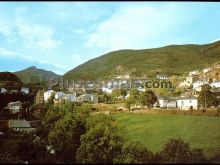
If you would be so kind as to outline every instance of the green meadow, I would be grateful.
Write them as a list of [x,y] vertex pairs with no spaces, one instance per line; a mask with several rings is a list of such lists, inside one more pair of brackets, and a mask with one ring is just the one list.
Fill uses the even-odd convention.
[[113,116],[118,122],[121,129],[124,135],[125,136],[140,142],[144,145],[150,150],[154,152],[160,151],[165,143],[171,138],[182,138],[186,143],[187,141],[192,149],[194,147],[203,149],[206,156],[209,157],[214,155],[220,151],[220,118],[211,116],[197,116],[175,115],[165,115],[159,114],[155,115],[149,114],[140,114],[142,113],[136,114],[120,113]]

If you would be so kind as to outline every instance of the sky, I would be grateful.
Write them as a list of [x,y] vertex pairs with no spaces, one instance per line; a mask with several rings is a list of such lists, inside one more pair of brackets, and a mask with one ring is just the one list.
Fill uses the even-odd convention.
[[124,49],[144,49],[160,47],[173,44],[207,44],[220,40],[220,2],[137,2],[132,2],[0,2],[0,71],[8,71],[12,72],[21,70],[31,66],[52,71],[58,74],[63,74],[89,60],[100,56],[109,52]]

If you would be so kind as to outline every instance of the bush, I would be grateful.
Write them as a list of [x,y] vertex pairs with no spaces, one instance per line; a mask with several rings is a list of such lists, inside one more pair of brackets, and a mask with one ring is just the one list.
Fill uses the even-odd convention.
[[189,159],[190,155],[190,151],[189,144],[184,142],[182,139],[170,139],[165,145],[162,152],[161,153],[162,158],[162,162],[167,163],[187,163]]
[[124,143],[120,154],[119,153],[114,161],[114,163],[120,163],[118,164],[124,163],[128,164],[133,163],[142,163],[140,164],[147,163],[152,163],[154,158],[154,156],[152,152],[147,150],[147,148],[146,148],[140,143],[129,140],[130,141],[128,141]]
[[190,150],[189,144],[185,142],[181,139],[170,139],[165,145],[162,152],[158,153],[156,159],[161,159],[160,161],[164,163],[203,163],[207,160],[206,159],[203,154],[203,150],[201,149],[194,149]]
[[217,112],[220,113],[220,106],[217,107]]
[[202,108],[201,111],[203,113],[207,112],[206,111],[206,109]]

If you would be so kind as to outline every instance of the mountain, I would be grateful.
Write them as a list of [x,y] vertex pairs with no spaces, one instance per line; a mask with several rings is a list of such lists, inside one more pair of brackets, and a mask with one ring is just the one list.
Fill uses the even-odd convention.
[[170,74],[180,75],[196,69],[200,69],[204,67],[208,66],[215,62],[220,61],[220,41],[209,44],[201,45],[192,44],[182,45],[171,45],[163,47],[151,49],[135,50],[120,50],[111,52],[94,59],[88,61],[69,71],[64,75],[64,79],[85,80],[94,80],[99,78],[112,77],[115,75],[126,74],[130,74],[136,76],[153,76],[156,74],[163,74],[172,75]]
[[57,79],[61,76],[51,71],[47,71],[42,69],[39,69],[34,66],[30,67],[26,69],[16,72],[13,73],[15,74],[20,78],[23,83],[37,83],[45,81],[50,81],[50,79]]

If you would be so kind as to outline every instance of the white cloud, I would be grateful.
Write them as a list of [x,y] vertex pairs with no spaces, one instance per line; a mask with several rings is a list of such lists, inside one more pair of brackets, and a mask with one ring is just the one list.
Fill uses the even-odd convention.
[[40,48],[45,49],[54,49],[58,47],[61,43],[61,41],[57,41],[50,38],[46,38],[48,39],[38,41],[37,44]]
[[4,15],[6,14],[0,13],[0,34],[4,35],[3,36],[3,37],[8,38],[12,38],[13,32],[13,27],[14,27],[11,21],[12,20],[8,20],[10,19]]
[[10,50],[3,47],[0,47],[0,56],[9,57],[14,57],[19,55],[17,52],[13,51]]
[[18,19],[17,22],[18,32],[21,37],[24,41],[28,47],[37,47],[41,49],[48,49],[52,50],[58,47],[62,42],[59,40],[55,40],[54,37],[54,32],[52,28],[43,25],[35,24],[29,24],[25,22],[22,20]]
[[[107,50],[113,50],[130,48],[135,49],[148,48],[156,45],[157,44],[165,43],[174,41],[174,39],[176,43],[177,37],[175,35],[176,29],[181,29],[181,26],[190,21],[193,17],[189,18],[187,13],[180,7],[172,4],[167,4],[163,6],[157,7],[146,5],[139,5],[133,6],[122,6],[116,13],[106,20],[101,23],[96,29],[89,37],[85,45],[87,47],[98,47],[103,48]],[[180,41],[184,39],[181,37]],[[175,38],[171,37],[175,36]]]
[[85,30],[81,29],[77,29],[76,28],[75,33],[80,34],[84,34],[85,32]]
[[78,61],[82,61],[82,57],[78,54],[75,54],[71,56],[71,60]]
[[219,41],[220,41],[220,38],[218,38],[212,41],[210,42],[213,43]]

